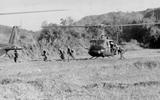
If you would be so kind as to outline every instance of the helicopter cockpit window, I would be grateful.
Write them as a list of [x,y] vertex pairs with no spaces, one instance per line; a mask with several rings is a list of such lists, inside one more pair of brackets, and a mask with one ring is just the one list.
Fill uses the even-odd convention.
[[96,45],[96,41],[95,40],[91,40],[90,43],[92,45]]
[[96,45],[103,46],[105,42],[104,40],[92,40],[90,41],[91,45]]
[[103,46],[105,42],[104,40],[97,40],[97,45]]

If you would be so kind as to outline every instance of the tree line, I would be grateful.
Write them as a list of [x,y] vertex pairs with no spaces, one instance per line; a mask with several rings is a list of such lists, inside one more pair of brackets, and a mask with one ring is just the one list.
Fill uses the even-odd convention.
[[[76,27],[60,27],[59,28],[57,24],[49,23],[43,23],[42,28],[41,32],[40,30],[40,35],[36,38],[40,45],[41,44],[49,46],[58,48],[63,46],[64,47],[68,45],[74,48],[74,47],[79,45],[83,40],[82,44],[89,44],[90,39],[98,37],[103,33],[107,36],[116,41],[117,39],[117,33],[119,37],[118,42],[128,42],[134,39],[138,41],[140,45],[141,46],[147,48],[160,48],[160,25],[148,24],[149,25],[135,26],[128,26],[122,27],[123,31],[118,28],[113,26],[109,27],[101,28],[103,27],[87,27],[90,26],[95,26],[99,24],[108,25],[127,24],[131,24],[148,23],[152,23],[159,22],[159,19],[157,20],[154,19],[159,17],[156,16],[156,17],[152,15],[152,9],[151,11],[141,12],[124,13],[122,12],[109,13],[106,18],[109,18],[104,20],[100,20],[99,23],[92,21],[94,22],[84,23],[82,24],[83,21],[81,21],[81,24],[85,26],[84,28]],[[68,17],[68,18],[60,20],[60,24],[63,25],[78,25],[79,23],[74,21],[71,17]],[[156,11],[158,15],[160,11],[158,8]],[[85,40],[86,43],[84,43]]]

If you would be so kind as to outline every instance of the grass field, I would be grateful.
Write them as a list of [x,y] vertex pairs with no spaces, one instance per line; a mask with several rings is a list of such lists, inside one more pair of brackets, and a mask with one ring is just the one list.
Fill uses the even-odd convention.
[[143,50],[132,51],[128,51],[125,55],[126,59],[123,60],[119,60],[119,56],[108,58],[100,58],[93,60],[84,60],[86,59],[68,61],[62,62],[64,61],[57,61],[55,60],[46,62],[40,61],[28,61],[17,63],[16,64],[11,61],[0,58],[0,100],[159,100],[160,98],[160,50],[141,49]]

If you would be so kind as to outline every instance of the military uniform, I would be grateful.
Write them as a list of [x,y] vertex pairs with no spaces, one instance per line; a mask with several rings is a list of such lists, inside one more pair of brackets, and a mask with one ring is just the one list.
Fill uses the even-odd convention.
[[14,62],[17,62],[18,57],[18,53],[17,50],[14,50]]
[[125,57],[123,55],[125,51],[122,47],[119,47],[118,50],[118,54],[120,54],[120,59],[125,59]]
[[46,51],[44,49],[42,56],[44,57],[43,60],[43,61],[47,61]]
[[68,61],[69,61],[69,57],[72,57],[70,58],[75,59],[74,54],[73,56],[74,51],[68,47],[67,50],[68,57]]
[[60,57],[62,60],[65,60],[65,54],[64,56],[65,52],[60,49],[58,49]]

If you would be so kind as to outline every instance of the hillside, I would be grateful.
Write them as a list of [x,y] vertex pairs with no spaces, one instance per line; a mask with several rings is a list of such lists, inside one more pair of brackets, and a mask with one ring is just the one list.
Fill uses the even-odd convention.
[[[12,27],[8,26],[0,25],[0,43],[7,43],[12,32]],[[23,29],[19,28],[18,31],[18,36],[19,38],[24,36],[31,37],[31,33],[32,34],[36,33],[34,32]]]
[[158,21],[160,18],[160,8],[155,8],[157,9],[148,9],[143,11],[131,12],[112,12],[104,14],[98,15],[93,15],[84,17],[75,24],[79,25],[94,24],[123,24],[132,23],[134,21],[141,21],[147,18],[151,18],[153,14],[153,12],[155,16]]
[[[149,23],[159,22],[160,18],[160,8],[156,8],[152,9],[147,9],[143,11],[131,12],[112,12],[104,14],[99,15],[95,15],[87,16],[76,22],[74,23],[77,25],[98,25],[102,24],[107,25],[128,24]],[[136,40],[140,43],[141,43],[143,47],[152,48],[160,48],[160,25],[147,25],[143,26],[139,26],[121,27],[123,28],[123,32],[117,27],[111,26],[113,27],[108,27],[104,29],[105,35],[106,35],[117,41],[117,33],[120,32],[119,35],[119,40],[128,42],[132,40]],[[97,33],[99,34],[97,30],[93,28],[91,33],[93,33],[90,35],[97,35]],[[99,28],[98,28],[98,30],[103,30]]]
[[[18,52],[20,53],[20,58],[22,59],[26,59],[30,58],[29,59],[33,56],[35,56],[36,58],[37,53],[38,53],[37,50],[39,50],[35,47],[36,45],[36,39],[34,37],[36,34],[36,32],[30,31],[24,29],[18,28],[18,32],[15,39],[15,45],[19,45],[18,46],[23,48],[23,50]],[[10,36],[12,32],[12,27],[1,25],[0,26],[0,44],[7,43],[8,43]],[[13,51],[9,51],[8,53],[11,57],[13,55]],[[33,52],[33,48],[34,46],[34,51]],[[35,52],[36,52],[37,52],[36,54]]]
[[[74,28],[76,27],[68,28],[61,28],[56,25],[58,24],[50,23],[49,24],[43,27],[42,28],[39,32],[34,32],[23,29],[19,29],[19,37],[18,44],[25,49],[21,52],[23,57],[36,58],[34,57],[39,58],[41,54],[42,50],[46,50],[51,59],[57,55],[58,53],[58,49],[60,48],[66,51],[66,49],[68,46],[75,50],[75,52],[78,56],[78,54],[82,55],[83,53],[88,54],[85,52],[89,52],[85,49],[90,47],[89,46],[89,40],[93,38],[94,37],[98,37],[102,30],[101,28],[90,27],[88,28]],[[101,24],[107,24],[105,25],[112,24],[110,25],[117,24],[139,23],[146,22],[152,22],[159,21],[160,17],[160,8],[156,8],[158,9],[148,9],[144,11],[132,12],[111,12],[106,14],[98,15],[87,16],[76,22],[75,21],[74,23],[72,19],[65,19],[61,22],[65,25],[83,25],[90,24],[94,25]],[[119,40],[125,42],[130,42],[131,40],[135,40],[144,47],[150,48],[160,48],[160,30],[159,26],[150,25],[152,26],[150,26],[145,27],[141,26],[127,27],[123,28],[123,32],[119,35]],[[0,43],[7,43],[10,35],[12,31],[12,27],[11,27],[0,25]],[[110,27],[112,28],[106,28],[104,32],[107,35],[112,39],[116,41],[117,37],[117,32],[118,32],[115,27]]]
[[9,39],[7,37],[10,35],[11,31],[11,27],[0,25],[0,43],[4,43],[8,42]]

